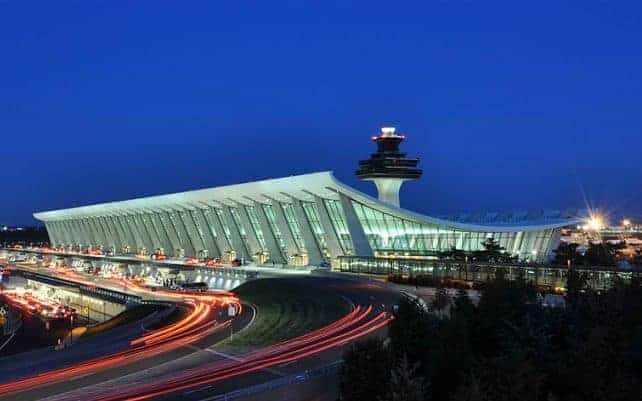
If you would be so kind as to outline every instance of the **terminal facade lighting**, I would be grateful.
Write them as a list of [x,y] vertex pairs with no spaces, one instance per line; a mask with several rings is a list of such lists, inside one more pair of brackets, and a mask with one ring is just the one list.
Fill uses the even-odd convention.
[[559,243],[562,227],[578,224],[581,220],[564,213],[531,215],[511,214],[507,220],[486,219],[478,221],[438,218],[399,208],[398,193],[402,182],[421,177],[417,158],[409,158],[398,149],[404,137],[391,128],[384,128],[379,136],[373,138],[379,148],[369,159],[361,162],[357,177],[374,181],[379,189],[379,200],[341,183],[331,172],[314,173],[164,195],[37,213],[33,216],[44,222],[52,245],[72,249],[96,247],[117,255],[134,255],[149,254],[162,250],[167,257],[184,258],[209,256],[229,261],[236,259],[279,265],[321,265],[325,263],[338,264],[342,256],[433,258],[441,252],[456,249],[469,252],[484,249],[482,243],[491,236],[509,253],[523,260],[546,260],[552,256]]

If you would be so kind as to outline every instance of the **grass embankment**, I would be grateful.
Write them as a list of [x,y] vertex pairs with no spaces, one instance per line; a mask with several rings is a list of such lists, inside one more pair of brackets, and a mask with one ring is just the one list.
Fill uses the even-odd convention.
[[234,291],[242,301],[255,305],[259,309],[253,324],[240,332],[227,344],[242,346],[263,346],[298,336],[326,325],[338,319],[350,311],[351,306],[348,301],[337,294],[324,289],[312,280],[304,278],[270,278],[251,281],[240,286]]

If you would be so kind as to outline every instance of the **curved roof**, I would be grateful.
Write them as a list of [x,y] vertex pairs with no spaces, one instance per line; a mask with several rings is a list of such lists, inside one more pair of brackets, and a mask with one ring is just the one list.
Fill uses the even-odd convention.
[[295,199],[312,201],[316,196],[338,200],[340,194],[344,194],[350,198],[386,213],[405,219],[432,225],[437,225],[459,230],[491,232],[534,231],[556,228],[578,223],[580,219],[575,217],[541,221],[534,224],[521,222],[517,225],[507,225],[495,224],[487,225],[463,223],[451,220],[427,216],[388,204],[346,185],[335,178],[331,171],[320,172],[238,184],[134,199],[58,210],[35,213],[34,217],[45,222],[75,218],[148,212],[152,210],[187,210],[207,206],[246,204],[250,206],[253,202],[268,203],[274,200],[285,202]]

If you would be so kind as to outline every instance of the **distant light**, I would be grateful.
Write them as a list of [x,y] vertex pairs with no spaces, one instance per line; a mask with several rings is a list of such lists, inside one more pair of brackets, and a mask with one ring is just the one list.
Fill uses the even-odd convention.
[[598,231],[604,228],[605,224],[604,225],[604,220],[602,216],[597,214],[593,214],[595,215],[591,215],[587,222],[586,227],[588,230],[593,231]]
[[625,219],[622,221],[622,225],[626,227],[630,226],[631,224],[631,220],[629,219]]

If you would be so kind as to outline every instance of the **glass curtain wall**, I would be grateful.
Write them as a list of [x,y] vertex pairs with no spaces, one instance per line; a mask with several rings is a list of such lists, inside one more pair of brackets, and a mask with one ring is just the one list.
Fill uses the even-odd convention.
[[330,256],[325,236],[326,234],[321,224],[320,219],[319,212],[316,203],[310,202],[302,202],[302,206],[311,228],[320,250],[321,250],[323,255],[327,258],[331,257]]
[[487,232],[470,232],[434,225],[425,224],[400,218],[369,207],[353,200],[352,202],[357,216],[363,227],[367,238],[374,252],[380,255],[431,255],[454,248],[466,251],[471,251],[483,249],[482,243],[489,237],[493,238],[510,253],[526,258],[539,253],[540,257],[545,251],[546,245],[542,238],[547,237],[545,230],[533,232],[503,232],[499,233]]
[[292,205],[287,203],[282,204],[284,214],[292,234],[294,240],[298,248],[301,253],[307,253],[302,233],[298,222],[296,218],[294,209]]
[[257,214],[254,206],[245,206],[251,226],[256,236],[260,246],[263,251],[266,251],[267,249],[264,235],[261,229]]
[[268,204],[263,204],[262,206],[264,211],[271,230],[279,245],[279,246],[286,257],[290,256],[287,253],[287,248],[281,232],[276,221],[276,216],[272,205]]
[[335,231],[339,239],[344,255],[354,255],[354,249],[353,244],[342,207],[339,201],[330,199],[324,199],[325,206]]
[[237,227],[240,234],[240,236],[246,248],[250,253],[252,249],[250,246],[247,236],[247,234],[242,223],[239,215],[237,210],[235,208],[231,207],[230,208],[230,212]]

